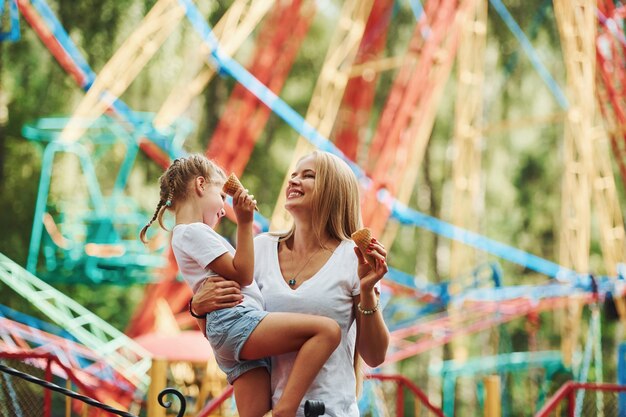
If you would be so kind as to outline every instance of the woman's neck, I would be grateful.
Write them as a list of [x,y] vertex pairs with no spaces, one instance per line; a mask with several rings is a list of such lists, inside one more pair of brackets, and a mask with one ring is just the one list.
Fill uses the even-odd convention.
[[325,232],[322,233],[319,240],[311,223],[297,222],[292,236],[289,243],[291,251],[298,253],[310,253],[321,248],[334,249],[338,243]]

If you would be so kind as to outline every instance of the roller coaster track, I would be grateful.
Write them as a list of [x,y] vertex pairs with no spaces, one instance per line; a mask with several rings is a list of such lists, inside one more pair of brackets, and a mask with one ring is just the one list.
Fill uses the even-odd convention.
[[0,254],[0,281],[7,285],[37,308],[45,315],[68,332],[85,346],[104,358],[105,362],[135,385],[142,391],[146,390],[149,383],[148,371],[151,365],[151,354],[131,339],[66,295],[47,284],[2,254]]
[[[472,334],[515,319],[526,315],[532,312],[539,312],[568,307],[571,297],[551,297],[538,300],[534,300],[527,298],[519,298],[496,302],[481,301],[474,303],[466,303],[458,313],[454,314],[448,312],[430,316],[410,326],[392,332],[390,347],[385,364],[391,364],[429,350],[435,347],[444,345],[457,337]],[[580,298],[581,303],[589,303],[595,300],[592,295],[585,295]]]

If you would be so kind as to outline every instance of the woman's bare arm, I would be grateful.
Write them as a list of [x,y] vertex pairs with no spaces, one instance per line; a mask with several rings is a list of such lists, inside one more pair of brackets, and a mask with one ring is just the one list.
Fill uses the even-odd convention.
[[[367,263],[359,249],[355,247],[355,252],[359,260],[359,273],[361,288],[361,294],[354,297],[354,306],[357,324],[357,334],[356,347],[358,352],[369,367],[377,367],[384,362],[389,343],[389,332],[383,318],[378,295],[375,288],[376,283],[380,281],[387,272],[388,268],[385,260],[386,252],[380,243],[375,242],[370,253],[376,260],[375,268]],[[372,312],[371,314],[364,314],[363,310],[367,313]]]
[[235,281],[227,280],[221,277],[208,277],[193,297],[192,302],[192,310],[198,315],[203,315],[215,310],[237,306],[243,299],[241,293],[239,284]]

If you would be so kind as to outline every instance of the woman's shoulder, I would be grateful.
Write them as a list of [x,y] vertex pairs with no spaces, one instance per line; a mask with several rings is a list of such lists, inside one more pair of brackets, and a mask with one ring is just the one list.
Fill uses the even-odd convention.
[[258,234],[254,239],[254,242],[255,246],[266,245],[272,245],[279,241],[280,235],[273,233],[267,232],[266,232]]
[[353,249],[356,245],[353,241],[349,239],[346,239],[341,241],[335,250],[337,252],[354,254]]

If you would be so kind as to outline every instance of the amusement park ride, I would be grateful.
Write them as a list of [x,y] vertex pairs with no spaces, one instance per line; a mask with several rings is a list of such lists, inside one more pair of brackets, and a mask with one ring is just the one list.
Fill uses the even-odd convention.
[[[564,112],[564,165],[559,263],[552,262],[478,234],[483,116],[484,57],[487,34],[488,0],[438,0],[410,1],[416,23],[405,54],[385,57],[387,34],[397,6],[392,0],[345,0],[305,116],[301,116],[279,97],[320,4],[312,0],[235,0],[213,29],[190,0],[159,0],[105,66],[96,75],[44,0],[0,0],[1,41],[19,42],[21,15],[85,95],[70,118],[42,118],[23,127],[23,136],[43,148],[41,174],[27,264],[24,268],[0,253],[0,281],[38,308],[56,327],[0,306],[0,359],[41,359],[44,354],[57,359],[48,371],[99,401],[135,411],[149,402],[155,388],[177,374],[194,374],[193,366],[173,365],[157,371],[150,352],[138,342],[156,329],[178,335],[190,291],[177,280],[177,270],[165,238],[147,249],[135,238],[148,216],[124,191],[139,150],[163,168],[184,153],[182,145],[193,126],[182,114],[217,73],[237,80],[205,153],[229,171],[241,175],[272,112],[300,134],[291,165],[312,148],[320,148],[346,159],[362,185],[364,223],[390,247],[401,225],[417,226],[451,239],[450,282],[432,284],[392,268],[384,285],[385,317],[391,331],[391,347],[384,365],[391,365],[455,340],[525,316],[532,323],[544,311],[566,310],[562,351],[503,353],[490,359],[446,362],[431,371],[443,378],[443,411],[423,400],[434,415],[453,416],[455,379],[464,375],[500,375],[538,367],[546,372],[535,399],[538,410],[547,398],[548,383],[557,372],[566,371],[585,384],[593,365],[596,383],[603,383],[598,302],[611,299],[625,325],[624,277],[619,269],[624,259],[624,225],[610,160],[614,159],[626,184],[626,104],[624,7],[605,0],[555,0],[552,5],[560,36],[568,84],[564,94],[533,50],[532,43],[499,0],[489,0],[492,9],[503,19]],[[156,114],[134,112],[120,98],[170,34],[186,21],[201,38],[199,71],[192,81],[175,88]],[[408,207],[432,133],[437,110],[455,63],[457,72],[452,171],[453,209],[449,223],[426,215]],[[47,283],[145,284],[145,294],[124,334]],[[52,199],[50,189],[59,155],[71,155],[78,161],[89,201]],[[535,287],[504,286],[498,264],[477,264],[476,249],[547,276],[546,285]],[[367,382],[361,402],[362,413],[384,414],[376,386],[391,380],[398,384],[396,411],[401,416],[402,386],[421,398],[424,394],[402,379],[388,379],[375,373]],[[230,392],[216,371],[187,394],[196,400],[196,414],[205,416],[217,408],[216,400],[205,405],[207,398],[228,398]],[[371,118],[378,77],[385,70],[396,74],[372,136],[363,128]],[[592,216],[598,221],[606,276],[588,275]],[[126,149],[112,188],[106,191],[96,166],[119,145]],[[271,220],[255,214],[258,232],[286,226],[281,193]],[[248,70],[231,57],[254,32],[257,38]],[[592,314],[582,355],[576,355],[581,311],[588,305]],[[485,402],[498,403],[500,382],[485,387]],[[626,412],[626,401],[620,396],[620,412]]]

